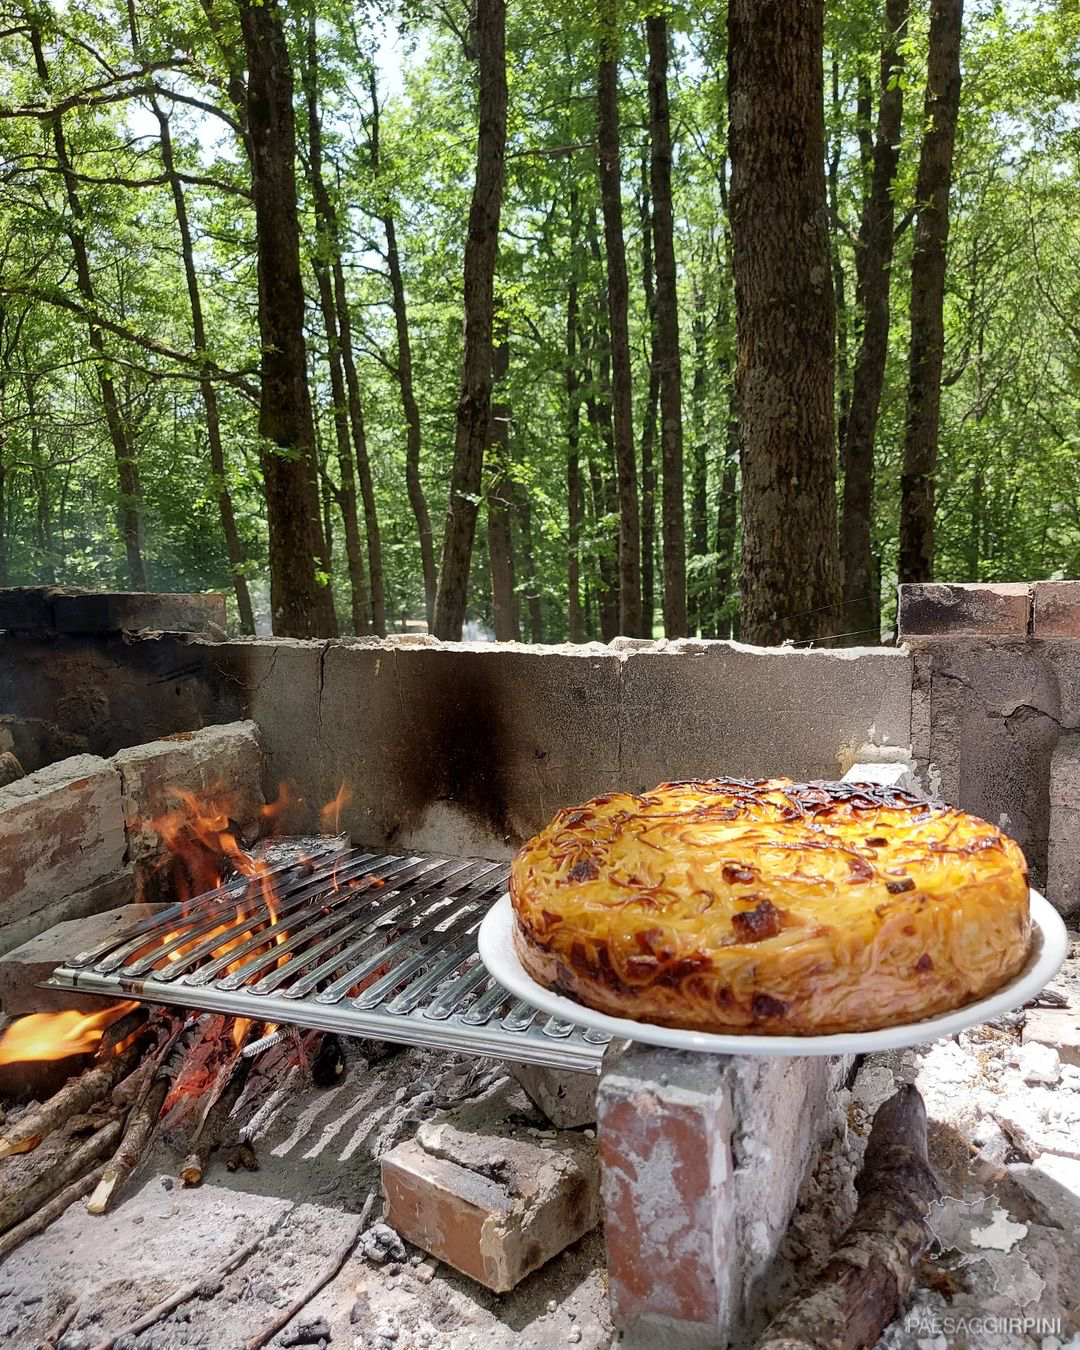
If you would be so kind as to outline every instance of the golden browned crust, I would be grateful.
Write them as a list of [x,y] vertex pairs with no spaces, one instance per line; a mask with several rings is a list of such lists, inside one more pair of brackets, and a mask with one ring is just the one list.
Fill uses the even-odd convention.
[[664,784],[644,796],[615,792],[563,811],[515,856],[510,875],[515,947],[523,965],[537,981],[601,1011],[638,1020],[708,1031],[802,1035],[868,1030],[929,1018],[986,996],[1013,977],[1025,963],[1031,942],[1027,871],[1020,847],[989,823],[952,808],[870,784],[713,780]]

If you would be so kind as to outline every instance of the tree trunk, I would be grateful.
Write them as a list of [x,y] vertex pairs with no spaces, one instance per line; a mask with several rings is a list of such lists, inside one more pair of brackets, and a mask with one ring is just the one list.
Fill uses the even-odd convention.
[[[594,511],[594,533],[598,539],[596,595],[601,636],[605,642],[613,639],[620,632],[619,611],[617,549],[612,549],[600,530],[599,524],[604,518],[614,516],[617,510],[617,500],[609,487],[614,461],[613,435],[610,396],[609,362],[606,351],[602,349],[596,353],[598,360],[597,384],[594,391],[591,369],[585,372],[587,417],[594,434],[594,452],[589,455],[590,481]],[[600,334],[594,329],[593,344],[599,340]]]
[[[708,472],[708,426],[706,408],[708,377],[708,356],[706,338],[705,296],[699,286],[695,286],[692,324],[694,360],[691,400],[693,437],[691,462],[690,549],[692,558],[703,559],[708,552],[708,513],[707,504]],[[689,586],[688,611],[689,632],[708,636],[712,618],[707,603],[708,587],[705,573],[700,563]]]
[[861,339],[855,362],[851,398],[841,445],[843,484],[840,537],[844,608],[844,629],[853,635],[853,641],[872,639],[881,622],[875,598],[876,563],[872,552],[872,524],[875,436],[888,351],[890,323],[890,282],[894,234],[893,187],[897,170],[902,122],[902,65],[908,18],[908,0],[886,0],[879,83],[879,106],[869,190],[859,232],[857,304],[862,316]]
[[522,558],[525,576],[525,592],[529,623],[529,640],[534,643],[542,643],[544,639],[541,601],[536,572],[532,528],[532,516],[531,503],[527,492],[517,485],[514,491],[521,528]]
[[[116,392],[113,373],[108,361],[102,330],[92,322],[88,326],[89,343],[94,354],[100,392],[116,463],[120,502],[120,525],[125,547],[128,581],[133,590],[146,590],[147,579],[142,550],[141,489],[135,455]],[[95,293],[84,232],[85,215],[64,133],[62,116],[58,114],[46,120],[51,127],[55,155],[64,183],[70,218],[64,228],[73,250],[77,289],[91,312],[95,307]],[[39,28],[33,25],[29,31],[38,75],[44,88],[49,89],[49,75]]]
[[827,183],[827,195],[830,225],[829,238],[836,317],[836,353],[838,417],[838,439],[843,442],[848,411],[848,319],[845,275],[840,253],[839,243],[843,230],[839,202],[839,169],[842,146],[842,108],[839,90],[839,63],[834,55],[831,65],[831,83],[833,126],[833,142],[828,164]]
[[652,634],[655,610],[655,504],[656,472],[654,455],[658,425],[660,386],[656,302],[652,240],[652,214],[648,159],[643,155],[642,170],[641,223],[642,237],[642,275],[646,313],[649,325],[649,382],[640,440],[641,475],[641,535],[642,613],[644,631],[648,637]]
[[[242,632],[252,636],[255,631],[253,608],[245,573],[247,560],[240,538],[227,477],[216,389],[210,371],[203,369],[200,374],[199,387],[206,420],[207,441],[222,527]],[[179,234],[191,315],[194,347],[197,353],[204,354],[209,350],[186,201],[181,181],[176,171],[169,118],[154,94],[149,101],[159,126],[159,139],[163,165],[172,195]],[[134,5],[128,4],[133,51],[136,55],[139,44]]]
[[923,140],[916,182],[917,211],[911,269],[909,376],[900,507],[899,582],[931,581],[934,567],[934,480],[937,460],[944,333],[943,309],[953,153],[961,86],[960,53],[964,0],[932,0]]
[[[336,214],[323,178],[321,128],[318,95],[316,32],[314,9],[309,7],[305,60],[301,71],[307,110],[308,148],[308,173],[315,211],[316,245],[312,261],[327,344],[327,360],[332,402],[332,415],[340,480],[336,496],[345,531],[345,549],[350,582],[352,627],[355,634],[364,636],[373,630],[357,503],[356,476],[349,414],[351,401],[346,390],[332,268],[340,256]],[[385,615],[381,595],[378,607],[383,610],[382,635],[385,635]]]
[[434,610],[434,633],[439,638],[460,641],[466,606],[468,578],[482,479],[484,452],[491,421],[493,298],[505,158],[507,99],[505,52],[505,0],[476,0],[475,40],[479,71],[479,85],[477,169],[466,240],[464,274],[464,350],[453,465],[440,570]]
[[292,72],[277,0],[239,0],[239,17],[247,61],[246,118],[251,150],[252,187],[256,227],[259,293],[259,323],[262,352],[259,430],[263,441],[262,464],[267,499],[272,620],[275,634],[299,637],[332,637],[337,631],[330,578],[316,575],[324,543],[314,471],[314,426],[307,378],[295,165],[295,137]]
[[597,76],[597,133],[600,192],[604,225],[608,310],[611,350],[612,417],[619,508],[619,632],[636,637],[642,634],[638,489],[632,404],[632,380],[628,320],[628,284],[622,211],[617,66],[615,47],[617,27],[616,0],[604,0],[604,18],[601,54]]
[[822,83],[823,0],[810,0],[800,6],[731,0],[728,23],[728,88],[731,158],[731,217],[737,326],[737,398],[742,468],[741,632],[744,640],[759,643],[815,638],[833,631],[840,593],[835,501],[834,322],[825,194]]
[[[386,243],[386,259],[390,279],[397,345],[396,371],[406,425],[406,487],[410,505],[417,523],[425,598],[426,618],[430,631],[433,627],[437,577],[431,521],[420,475],[422,441],[420,415],[414,389],[411,344],[405,291],[393,212],[387,207],[381,217]],[[380,148],[380,113],[375,73],[372,65],[370,77],[370,89],[372,108],[370,145],[373,171],[378,175]]]
[[[494,629],[497,641],[518,641],[520,637],[515,589],[513,546],[510,518],[512,487],[508,474],[510,405],[504,401],[493,402],[489,443],[491,479],[487,494],[489,560],[491,572]],[[505,332],[501,330],[493,352],[493,380],[496,386],[504,383],[509,369],[509,349]]]
[[568,635],[571,642],[578,643],[584,640],[580,579],[580,548],[583,507],[579,449],[580,445],[580,394],[578,364],[579,299],[577,270],[578,264],[578,234],[580,222],[577,190],[571,187],[569,233],[570,272],[567,293],[565,382],[567,405],[568,595]]
[[649,92],[653,223],[656,263],[657,335],[657,362],[660,377],[664,602],[664,624],[666,637],[683,637],[687,631],[681,376],[676,268],[671,179],[672,151],[667,80],[668,39],[666,18],[661,15],[646,20],[649,57],[648,88]]

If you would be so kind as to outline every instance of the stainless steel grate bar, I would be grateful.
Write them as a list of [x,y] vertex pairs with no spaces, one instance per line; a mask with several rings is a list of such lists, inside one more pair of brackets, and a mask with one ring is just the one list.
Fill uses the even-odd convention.
[[484,914],[506,887],[507,864],[457,858],[383,856],[358,850],[338,851],[269,868],[276,895],[262,894],[262,879],[239,878],[185,904],[174,905],[74,958],[54,973],[49,985],[213,1011],[260,1020],[586,1071],[598,1070],[608,1038],[555,1018],[545,1017],[495,983],[478,959],[475,936]]

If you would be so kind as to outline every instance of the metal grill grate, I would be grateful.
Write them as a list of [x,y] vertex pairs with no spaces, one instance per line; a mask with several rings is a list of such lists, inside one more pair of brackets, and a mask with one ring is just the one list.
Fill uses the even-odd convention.
[[397,857],[352,850],[281,864],[262,877],[239,879],[146,919],[54,971],[50,985],[248,1017],[254,1019],[586,1071],[598,1069],[608,1037],[544,1015],[498,986],[478,959],[476,933],[484,914],[507,888],[507,864],[426,856]]

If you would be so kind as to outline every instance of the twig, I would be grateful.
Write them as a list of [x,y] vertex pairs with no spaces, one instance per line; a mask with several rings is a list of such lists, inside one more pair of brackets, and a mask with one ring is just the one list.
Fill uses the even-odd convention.
[[79,1298],[72,1298],[66,1309],[56,1319],[47,1331],[44,1338],[37,1346],[35,1350],[56,1350],[56,1346],[64,1333],[77,1317],[81,1304]]
[[81,1113],[108,1094],[134,1065],[144,1046],[138,1040],[122,1052],[101,1063],[93,1065],[80,1075],[72,1078],[52,1097],[38,1107],[24,1114],[17,1124],[0,1139],[0,1158],[31,1151],[39,1145],[42,1139],[73,1116]]
[[107,1124],[65,1157],[36,1176],[29,1184],[0,1201],[0,1233],[7,1231],[30,1216],[53,1195],[81,1175],[90,1165],[103,1159],[114,1147],[121,1133],[121,1121],[115,1120]]
[[320,1273],[293,1302],[245,1342],[244,1350],[260,1350],[281,1330],[338,1274],[360,1239],[375,1201],[375,1192],[370,1192],[365,1201],[358,1220],[350,1232],[349,1236],[340,1246]]
[[23,1222],[0,1237],[0,1262],[4,1259],[23,1242],[44,1230],[71,1205],[93,1189],[104,1171],[104,1163],[60,1192]]
[[232,1253],[225,1261],[210,1272],[182,1287],[154,1306],[132,1323],[95,1345],[91,1350],[112,1350],[117,1341],[129,1337],[135,1337],[159,1321],[181,1305],[221,1281],[247,1260],[280,1225],[291,1209],[282,1213],[268,1229]]
[[253,1060],[240,1057],[235,1064],[231,1076],[223,1090],[207,1112],[194,1140],[194,1145],[180,1171],[180,1178],[186,1187],[200,1185],[211,1155],[221,1146],[223,1134],[231,1114],[243,1091],[253,1065]]
[[855,1182],[859,1198],[855,1216],[820,1276],[790,1302],[768,1326],[755,1350],[859,1350],[874,1345],[905,1303],[918,1261],[932,1239],[925,1216],[940,1192],[927,1158],[927,1123],[924,1103],[916,1087],[906,1084],[880,1107],[874,1118],[862,1168]]

